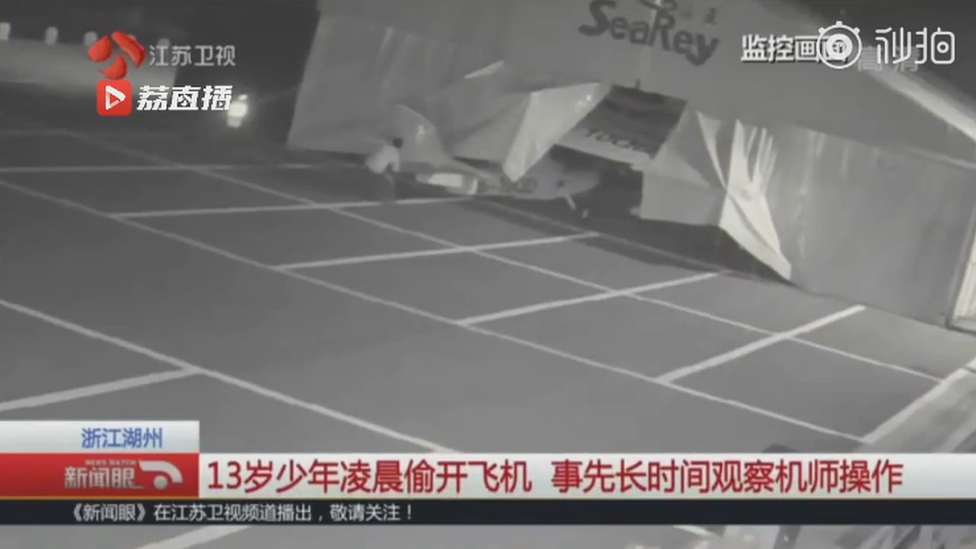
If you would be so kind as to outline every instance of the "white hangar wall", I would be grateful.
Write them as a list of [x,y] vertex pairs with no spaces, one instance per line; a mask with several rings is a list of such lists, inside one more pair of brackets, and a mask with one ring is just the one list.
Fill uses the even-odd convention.
[[[401,119],[404,105],[422,113],[438,136],[458,134],[452,124],[477,125],[480,138],[468,149],[488,151],[482,159],[509,166],[513,150],[483,145],[493,131],[496,144],[545,126],[534,139],[521,139],[533,152],[514,151],[524,162],[522,173],[560,139],[553,133],[570,130],[604,92],[587,93],[555,103],[544,113],[524,107],[543,91],[609,83],[687,100],[686,112],[657,157],[646,162],[642,217],[720,226],[758,258],[801,287],[936,323],[952,323],[955,316],[967,316],[976,277],[967,274],[976,206],[976,116],[964,101],[910,73],[840,71],[813,64],[742,64],[743,34],[814,35],[822,25],[770,0],[662,0],[673,8],[665,12],[645,5],[653,0],[416,0],[322,0],[322,17],[306,70],[289,140],[299,146],[361,152]],[[459,82],[496,61],[517,77],[482,80],[458,94]],[[433,97],[459,111],[477,111],[477,116],[429,116]],[[461,154],[444,143],[437,162],[443,165]]]

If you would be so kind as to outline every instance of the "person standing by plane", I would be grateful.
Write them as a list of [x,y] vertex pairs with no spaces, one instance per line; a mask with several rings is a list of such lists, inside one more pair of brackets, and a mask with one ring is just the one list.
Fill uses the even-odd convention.
[[369,170],[380,177],[382,200],[386,202],[393,202],[397,196],[397,174],[401,168],[401,151],[404,141],[398,137],[382,144],[366,157],[365,165]]

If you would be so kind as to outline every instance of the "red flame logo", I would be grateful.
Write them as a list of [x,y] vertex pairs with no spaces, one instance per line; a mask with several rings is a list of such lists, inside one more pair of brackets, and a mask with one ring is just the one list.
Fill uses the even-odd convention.
[[[146,59],[146,49],[129,34],[116,31],[109,36],[104,36],[92,45],[88,50],[88,58],[95,63],[101,63],[109,59],[113,52],[113,41],[132,61],[137,69]],[[117,55],[111,64],[101,70],[102,75],[108,80],[122,80],[128,75],[128,67],[126,61],[121,55]]]

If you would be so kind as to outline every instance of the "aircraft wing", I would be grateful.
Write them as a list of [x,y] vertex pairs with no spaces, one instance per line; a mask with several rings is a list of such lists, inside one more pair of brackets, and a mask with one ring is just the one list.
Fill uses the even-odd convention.
[[638,169],[650,162],[677,124],[685,105],[683,101],[633,89],[614,87],[603,101],[574,128],[559,141],[560,146],[588,155],[601,158],[616,163],[628,165]]

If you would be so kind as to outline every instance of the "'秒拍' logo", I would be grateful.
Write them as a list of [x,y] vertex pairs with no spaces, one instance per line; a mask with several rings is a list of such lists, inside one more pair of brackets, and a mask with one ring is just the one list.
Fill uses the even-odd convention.
[[[662,0],[659,4],[653,3],[649,0],[636,0],[641,4],[653,10],[654,15],[650,22],[646,20],[630,20],[623,16],[615,13],[619,2],[615,0],[593,0],[589,5],[589,12],[593,22],[578,27],[578,32],[587,37],[596,37],[607,34],[614,40],[627,41],[635,45],[656,48],[682,56],[693,66],[703,66],[715,53],[720,43],[719,38],[678,28],[676,14],[686,19],[692,16],[694,12],[687,10],[679,10],[675,0]],[[709,9],[703,21],[707,24],[714,24],[715,9]]]
[[[109,36],[104,36],[93,44],[88,51],[88,58],[95,63],[101,63],[109,59],[113,52],[113,41],[131,60],[137,69],[146,59],[146,50],[135,38],[128,34],[116,31]],[[117,55],[111,64],[100,71],[107,80],[122,80],[128,75],[128,66],[123,56]]]

